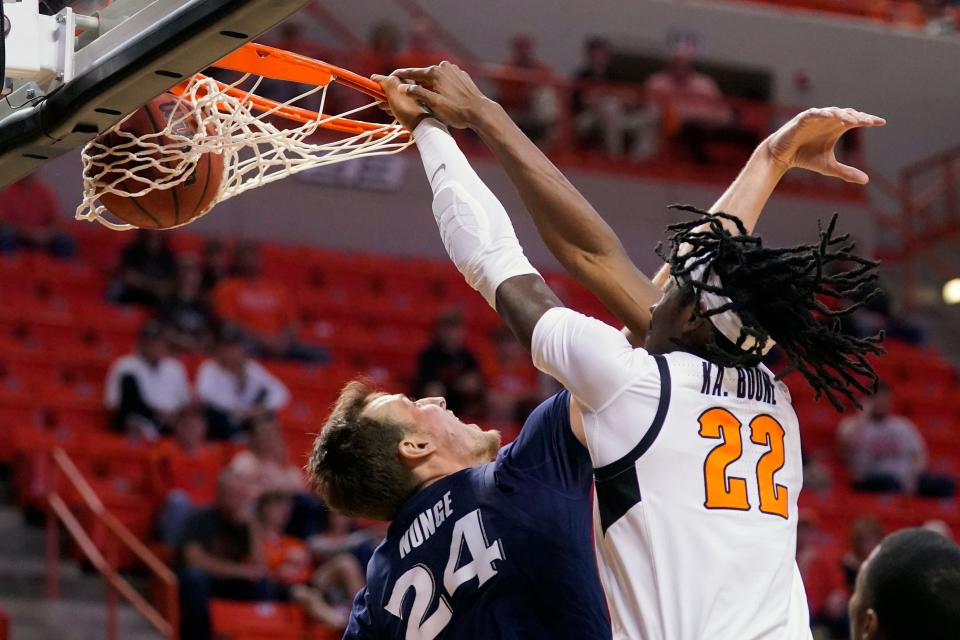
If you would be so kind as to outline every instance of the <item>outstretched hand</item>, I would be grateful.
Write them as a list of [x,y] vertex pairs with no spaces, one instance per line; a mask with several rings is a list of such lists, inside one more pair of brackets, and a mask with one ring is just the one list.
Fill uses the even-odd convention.
[[422,68],[397,69],[391,76],[416,83],[400,85],[402,91],[419,101],[429,109],[434,115],[448,126],[460,129],[472,127],[485,108],[493,104],[480,90],[469,75],[455,64],[443,60],[439,65]]
[[840,163],[835,157],[835,147],[840,137],[849,130],[862,127],[878,127],[886,124],[885,119],[848,108],[829,107],[809,109],[797,115],[767,139],[764,144],[771,157],[787,169],[795,167],[806,169],[826,176],[837,177],[851,183],[866,184],[869,180],[867,174],[857,168]]

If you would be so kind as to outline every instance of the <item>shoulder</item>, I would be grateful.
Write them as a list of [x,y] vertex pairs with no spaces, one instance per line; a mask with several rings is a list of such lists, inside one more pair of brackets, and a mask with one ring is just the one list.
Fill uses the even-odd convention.
[[903,416],[894,416],[890,418],[891,425],[896,429],[902,432],[912,434],[920,434],[915,424],[907,418]]
[[127,354],[116,359],[111,366],[112,370],[119,371],[134,369],[142,366],[142,360],[135,354]]
[[168,357],[163,359],[162,366],[165,372],[169,375],[175,375],[179,377],[186,377],[186,367],[179,359],[172,357]]
[[719,92],[718,86],[714,79],[704,74],[696,74],[691,80],[691,84],[695,89],[715,92]]
[[265,379],[275,379],[275,377],[269,370],[256,360],[249,359],[246,364],[246,373],[250,378]]
[[197,377],[212,377],[217,375],[222,371],[216,361],[211,358],[208,359],[203,361],[199,366],[197,370]]

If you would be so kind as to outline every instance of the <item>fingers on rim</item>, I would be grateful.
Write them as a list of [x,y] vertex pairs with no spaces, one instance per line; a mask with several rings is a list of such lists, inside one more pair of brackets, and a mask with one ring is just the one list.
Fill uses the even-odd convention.
[[431,66],[432,67],[410,68],[406,68],[398,69],[392,72],[391,76],[407,79],[417,80],[430,78],[434,72],[435,67]]

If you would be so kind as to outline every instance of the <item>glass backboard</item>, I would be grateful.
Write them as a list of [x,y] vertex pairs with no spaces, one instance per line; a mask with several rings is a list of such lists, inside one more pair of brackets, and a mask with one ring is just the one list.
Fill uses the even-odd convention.
[[5,15],[6,85],[0,104],[0,187],[8,185],[53,158],[79,147],[154,97],[211,64],[304,7],[311,0],[17,0],[2,0]]

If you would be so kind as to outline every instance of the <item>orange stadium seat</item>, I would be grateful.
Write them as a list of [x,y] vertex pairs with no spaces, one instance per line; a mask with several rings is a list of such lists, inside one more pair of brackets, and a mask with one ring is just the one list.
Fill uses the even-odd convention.
[[221,640],[300,640],[304,632],[304,623],[302,611],[294,605],[274,603],[250,603],[211,599],[210,606],[211,626],[215,637]]

